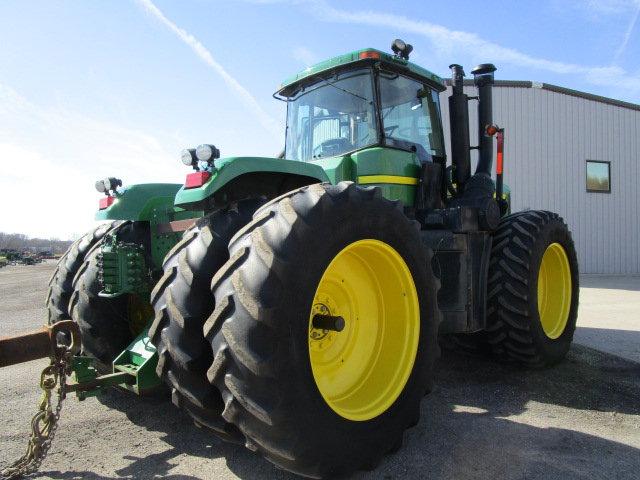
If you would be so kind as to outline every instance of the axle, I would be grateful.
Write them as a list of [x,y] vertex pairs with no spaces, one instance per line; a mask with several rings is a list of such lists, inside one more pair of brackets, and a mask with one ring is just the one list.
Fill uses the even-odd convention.
[[326,315],[320,314],[316,314],[313,318],[312,323],[313,327],[317,329],[328,330],[340,332],[344,329],[345,325],[345,321],[343,317],[339,316]]

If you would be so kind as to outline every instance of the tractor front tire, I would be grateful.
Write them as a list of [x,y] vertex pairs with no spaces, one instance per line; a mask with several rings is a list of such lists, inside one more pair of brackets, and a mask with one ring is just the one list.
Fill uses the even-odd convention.
[[524,211],[505,217],[494,235],[489,271],[486,337],[494,356],[499,359],[533,367],[541,367],[556,364],[566,356],[573,338],[577,319],[579,288],[578,265],[574,244],[569,230],[561,217],[554,213],[546,211]]
[[431,387],[433,362],[437,354],[437,281],[431,271],[430,254],[421,241],[418,228],[404,214],[400,203],[384,199],[378,188],[361,188],[348,181],[335,185],[315,184],[286,194],[258,209],[251,223],[240,231],[229,244],[230,259],[212,279],[216,308],[203,328],[215,354],[208,372],[209,381],[220,389],[224,403],[223,419],[237,426],[246,438],[245,445],[279,467],[301,475],[318,478],[347,474],[357,469],[373,469],[384,454],[399,449],[404,431],[419,421],[421,399]]
[[251,221],[253,213],[265,200],[242,200],[234,206],[222,209],[198,220],[195,226],[185,232],[182,239],[166,256],[163,266],[164,273],[150,297],[156,315],[148,335],[160,354],[156,372],[171,389],[173,403],[188,413],[197,425],[207,427],[224,440],[241,443],[245,440],[236,427],[224,421],[221,416],[224,406],[219,390],[208,382],[206,372],[213,359],[210,343],[203,336],[203,325],[214,309],[214,299],[210,287],[213,276],[229,258],[228,247],[229,240],[239,229]]
[[69,303],[73,290],[73,280],[84,261],[87,254],[92,248],[97,243],[111,230],[121,222],[114,221],[99,225],[74,242],[60,259],[53,274],[50,279],[48,286],[48,291],[46,299],[46,304],[48,319],[48,323],[51,324],[70,318]]

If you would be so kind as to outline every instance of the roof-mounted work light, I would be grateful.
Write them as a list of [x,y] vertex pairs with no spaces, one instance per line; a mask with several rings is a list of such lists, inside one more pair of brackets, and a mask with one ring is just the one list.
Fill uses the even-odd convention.
[[403,40],[399,39],[395,39],[392,44],[391,48],[395,55],[406,60],[410,59],[409,58],[409,54],[413,51],[413,46],[404,42]]

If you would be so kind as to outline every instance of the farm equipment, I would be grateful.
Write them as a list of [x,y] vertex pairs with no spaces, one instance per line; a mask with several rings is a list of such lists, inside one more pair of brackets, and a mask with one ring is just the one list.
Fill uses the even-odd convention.
[[[359,50],[322,62],[284,81],[274,96],[288,103],[285,158],[222,157],[215,146],[207,144],[182,152],[181,161],[193,170],[182,184],[123,185],[114,177],[96,183],[102,194],[97,217],[102,223],[71,246],[58,265],[47,296],[49,327],[39,338],[50,338],[59,379],[74,371],[76,383],[60,387],[86,397],[115,384],[141,395],[167,384],[174,403],[220,438],[245,445],[279,467],[307,477],[322,478],[373,467],[383,455],[400,447],[404,431],[419,421],[421,399],[432,387],[434,361],[441,345],[490,353],[496,359],[536,368],[558,363],[568,351],[575,327],[578,301],[578,268],[572,236],[559,215],[545,211],[510,212],[510,197],[503,185],[503,130],[492,122],[492,93],[495,66],[483,63],[472,71],[478,95],[470,98],[463,90],[464,68],[453,64],[450,99],[451,160],[446,159],[439,95],[447,89],[443,79],[409,61],[411,46],[396,39],[391,55],[375,49]],[[470,146],[468,101],[479,101],[478,146]],[[496,178],[492,179],[494,143],[498,144]],[[471,151],[477,150],[477,168],[472,172]]]
[[31,255],[26,255],[22,257],[21,263],[24,265],[35,265],[37,262],[37,258]]

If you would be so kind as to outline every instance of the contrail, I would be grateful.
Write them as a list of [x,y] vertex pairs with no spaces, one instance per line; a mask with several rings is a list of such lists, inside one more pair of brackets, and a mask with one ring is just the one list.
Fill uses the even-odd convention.
[[630,22],[623,38],[622,42],[616,51],[613,58],[612,63],[616,64],[626,48],[636,24],[640,14],[640,0],[637,3],[637,7],[633,16]]
[[245,105],[255,114],[260,124],[268,131],[277,137],[281,137],[283,130],[281,124],[274,119],[262,108],[253,95],[225,70],[225,68],[214,59],[210,51],[196,38],[167,18],[159,8],[150,0],[136,0],[142,7],[147,12],[158,20],[171,31],[178,36],[179,39],[191,48],[196,55],[207,65],[213,69],[224,81],[240,98]]
[[[635,91],[640,91],[640,75],[635,75],[616,65],[600,66],[590,66],[551,60],[530,55],[519,50],[503,46],[485,39],[474,33],[450,29],[445,26],[392,13],[367,10],[350,11],[330,5],[326,0],[243,0],[252,3],[264,4],[283,3],[302,6],[315,17],[323,21],[379,27],[398,32],[403,31],[424,37],[430,41],[433,49],[447,56],[465,53],[478,60],[490,58],[497,62],[520,66],[566,75],[580,75],[590,84],[609,86],[613,85]],[[629,28],[624,42],[618,50],[622,52],[625,48],[638,15],[636,11],[636,16]]]

